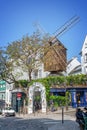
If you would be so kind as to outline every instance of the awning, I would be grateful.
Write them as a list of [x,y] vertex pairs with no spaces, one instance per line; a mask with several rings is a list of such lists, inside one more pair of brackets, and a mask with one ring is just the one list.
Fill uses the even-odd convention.
[[59,88],[52,88],[51,87],[50,92],[65,92],[66,90],[67,89]]

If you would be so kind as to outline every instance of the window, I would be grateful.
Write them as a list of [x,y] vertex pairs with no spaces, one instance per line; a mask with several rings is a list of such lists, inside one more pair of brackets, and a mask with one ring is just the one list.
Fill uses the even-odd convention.
[[85,62],[87,62],[87,52],[85,55]]
[[87,43],[85,43],[85,48],[87,48]]
[[42,78],[42,70],[40,68],[39,73],[39,78]]
[[38,77],[38,72],[37,68],[34,72],[34,79],[37,79]]

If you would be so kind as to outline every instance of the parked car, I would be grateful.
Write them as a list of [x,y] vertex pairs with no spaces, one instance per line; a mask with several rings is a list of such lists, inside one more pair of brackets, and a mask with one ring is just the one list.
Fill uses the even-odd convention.
[[6,107],[8,108],[4,108],[2,111],[2,115],[5,116],[15,116],[15,110],[10,107]]

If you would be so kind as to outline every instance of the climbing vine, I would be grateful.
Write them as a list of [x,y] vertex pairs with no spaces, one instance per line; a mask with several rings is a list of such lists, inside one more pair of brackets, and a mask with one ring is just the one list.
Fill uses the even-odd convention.
[[63,106],[65,103],[69,104],[69,92],[66,92],[65,97],[59,96],[51,96],[50,93],[50,89],[51,87],[60,86],[58,87],[64,86],[65,87],[70,86],[74,85],[72,86],[82,85],[86,85],[87,83],[87,76],[86,75],[80,74],[81,75],[77,75],[65,76],[50,76],[48,77],[35,80],[30,81],[32,82],[25,81],[27,80],[20,81],[20,84],[25,87],[27,84],[27,87],[31,86],[34,82],[39,82],[43,84],[45,86],[46,90],[46,98],[48,102],[50,99],[53,99],[56,105],[56,102],[60,103],[57,105],[61,104],[61,101]]

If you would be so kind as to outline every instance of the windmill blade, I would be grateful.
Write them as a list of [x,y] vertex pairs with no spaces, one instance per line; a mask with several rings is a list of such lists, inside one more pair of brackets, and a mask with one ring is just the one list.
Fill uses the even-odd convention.
[[66,22],[63,26],[56,30],[55,34],[54,32],[55,36],[54,34],[53,38],[50,39],[49,42],[52,46],[53,43],[55,43],[55,39],[59,36],[66,32],[67,31],[75,24],[79,22],[80,18],[81,17],[79,17],[75,15],[76,16],[74,16]]
[[75,16],[72,17],[66,22],[58,29],[57,29],[53,35],[58,36],[56,35],[61,35],[59,34],[65,30],[69,29],[71,27],[80,20],[80,17],[79,17],[75,15]]
[[36,29],[37,30],[43,35],[46,35],[47,33],[43,28],[39,22],[37,21],[33,23],[33,25]]

